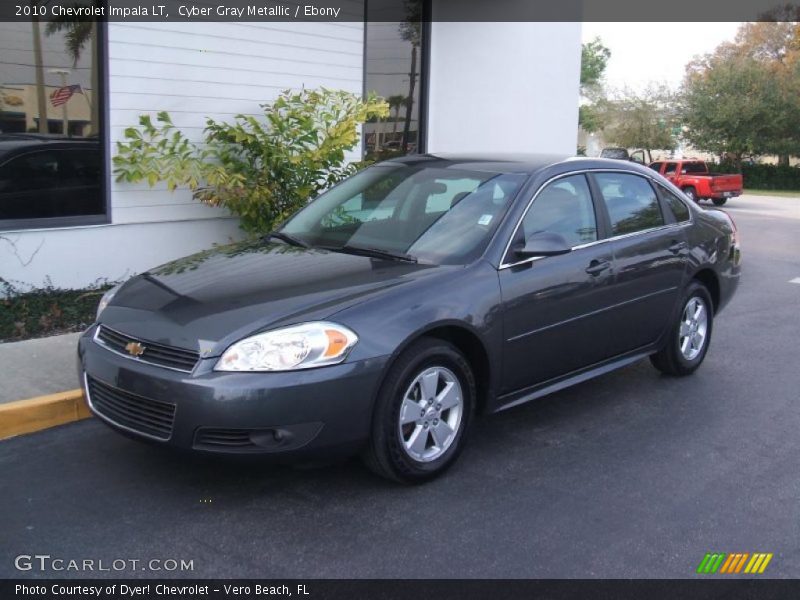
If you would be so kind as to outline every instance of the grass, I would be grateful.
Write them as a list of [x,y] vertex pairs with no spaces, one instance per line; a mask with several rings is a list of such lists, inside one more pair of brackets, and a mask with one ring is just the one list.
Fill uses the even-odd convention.
[[46,336],[62,333],[80,331],[88,327],[94,320],[97,306],[102,295],[111,285],[105,285],[83,290],[65,290],[50,287],[19,293],[6,283],[3,296],[0,296],[0,342],[6,342]]
[[771,196],[793,198],[800,198],[800,190],[779,190],[757,189],[744,189],[744,194],[749,195]]

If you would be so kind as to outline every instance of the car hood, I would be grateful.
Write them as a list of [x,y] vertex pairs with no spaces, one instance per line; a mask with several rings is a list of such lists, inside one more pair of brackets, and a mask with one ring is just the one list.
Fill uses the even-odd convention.
[[131,336],[163,344],[196,350],[204,356],[217,356],[232,342],[259,331],[293,323],[326,318],[365,299],[430,275],[444,267],[372,258],[278,244],[248,242],[219,247],[172,262],[135,277],[121,287],[101,316],[101,323]]

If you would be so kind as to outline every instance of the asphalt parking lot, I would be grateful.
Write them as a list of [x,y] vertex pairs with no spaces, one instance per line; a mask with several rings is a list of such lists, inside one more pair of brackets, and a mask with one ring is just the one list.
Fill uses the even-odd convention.
[[[744,269],[740,291],[716,323],[710,351],[703,367],[691,378],[665,379],[645,361],[531,404],[479,420],[462,459],[444,478],[422,487],[399,487],[370,475],[357,461],[312,469],[241,464],[171,454],[122,438],[93,419],[0,442],[0,577],[34,576],[341,577],[679,578],[692,576],[705,552],[774,552],[767,574],[772,577],[800,577],[800,285],[789,281],[800,276],[800,200],[751,196],[729,202],[742,237]],[[14,556],[39,553],[70,560],[193,559],[192,572],[17,572]]]

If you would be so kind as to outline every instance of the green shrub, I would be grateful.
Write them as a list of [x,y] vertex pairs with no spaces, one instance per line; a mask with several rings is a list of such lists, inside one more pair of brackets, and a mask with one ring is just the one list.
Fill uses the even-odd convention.
[[322,89],[318,90],[284,91],[273,103],[261,105],[263,117],[237,115],[232,123],[222,123],[207,118],[203,143],[192,143],[173,125],[168,112],[158,112],[155,125],[149,115],[141,115],[139,128],[130,127],[124,131],[125,142],[117,142],[117,154],[113,159],[117,181],[136,182],[147,181],[150,187],[163,180],[171,191],[179,187],[188,187],[197,199],[213,206],[225,207],[240,217],[242,229],[252,233],[267,232],[329,186],[354,173],[362,164],[345,164],[345,154],[355,148],[359,142],[358,125],[374,117],[386,117],[389,112],[388,103],[373,95],[363,99],[347,91]]
[[103,293],[112,286],[106,282],[98,283],[90,288],[79,290],[68,290],[56,288],[49,284],[43,288],[23,291],[0,279],[0,341],[11,341],[82,330],[88,327],[94,320],[97,306]]
[[709,170],[713,172],[726,173],[732,173],[741,172],[742,174],[745,188],[775,190],[800,190],[800,168],[796,167],[767,164],[743,164],[741,170],[737,169],[735,165],[727,162],[718,164],[708,163]]

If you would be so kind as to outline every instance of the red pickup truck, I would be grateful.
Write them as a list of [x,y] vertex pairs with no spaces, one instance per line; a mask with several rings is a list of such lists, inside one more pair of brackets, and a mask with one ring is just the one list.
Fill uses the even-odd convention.
[[652,162],[649,166],[658,172],[682,190],[691,200],[711,199],[716,206],[723,206],[729,198],[742,195],[743,188],[743,180],[741,174],[720,174],[710,173],[705,162],[698,160],[668,160]]

